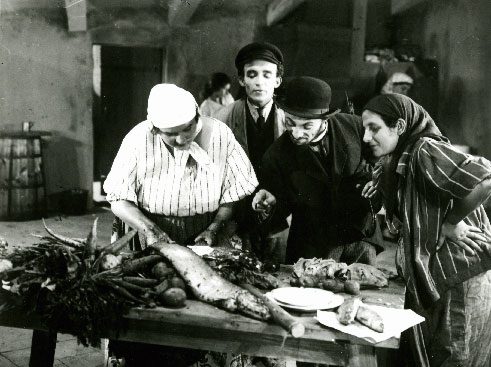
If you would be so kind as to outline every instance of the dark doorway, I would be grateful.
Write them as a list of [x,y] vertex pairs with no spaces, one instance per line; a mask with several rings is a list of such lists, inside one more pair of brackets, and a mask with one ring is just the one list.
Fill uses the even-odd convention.
[[103,176],[107,175],[124,137],[134,126],[146,119],[148,94],[153,86],[162,82],[162,70],[163,50],[158,48],[126,47],[99,45],[94,45],[94,101],[93,105],[94,129],[94,181],[103,181]]

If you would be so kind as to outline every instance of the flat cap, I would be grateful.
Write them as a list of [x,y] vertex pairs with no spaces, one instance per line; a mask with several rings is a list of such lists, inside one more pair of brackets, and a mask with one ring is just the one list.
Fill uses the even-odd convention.
[[247,45],[242,48],[238,53],[235,60],[235,65],[238,70],[242,69],[245,64],[254,60],[264,60],[273,63],[277,65],[283,64],[283,55],[279,48],[272,44],[265,42],[255,42]]

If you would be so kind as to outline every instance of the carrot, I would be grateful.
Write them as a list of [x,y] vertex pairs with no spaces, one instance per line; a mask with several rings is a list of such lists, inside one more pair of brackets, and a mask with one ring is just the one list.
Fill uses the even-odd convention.
[[143,287],[150,287],[154,286],[158,284],[158,280],[138,277],[133,277],[125,276],[121,279],[126,282],[130,283]]
[[110,281],[128,290],[128,291],[132,291],[140,293],[143,293],[148,292],[148,289],[144,288],[134,284],[123,281],[125,280],[120,279],[116,279],[112,278],[114,279],[110,279]]
[[55,233],[50,229],[47,226],[45,222],[44,218],[42,218],[43,224],[46,231],[54,238],[69,246],[77,248],[81,248],[83,245],[83,243],[70,238]]
[[155,293],[158,294],[159,294],[165,291],[170,287],[170,283],[168,279],[165,279],[159,284],[155,287]]
[[99,281],[100,283],[108,288],[110,288],[120,295],[126,298],[127,299],[139,304],[144,303],[143,301],[137,298],[124,288],[107,279],[100,279]]
[[90,261],[94,261],[95,260],[95,256],[97,241],[97,228],[98,218],[97,216],[93,223],[91,231],[89,234],[85,243],[85,257],[89,259]]
[[149,255],[144,257],[124,262],[122,265],[122,269],[124,274],[128,274],[133,273],[159,261],[163,258],[162,257],[161,255]]
[[133,229],[117,240],[113,243],[103,249],[102,252],[111,254],[118,255],[121,250],[126,246],[137,233],[137,232],[138,231]]

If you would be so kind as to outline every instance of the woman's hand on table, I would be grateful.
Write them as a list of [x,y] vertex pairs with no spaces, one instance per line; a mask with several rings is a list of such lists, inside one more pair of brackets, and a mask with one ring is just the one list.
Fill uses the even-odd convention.
[[207,229],[204,231],[196,237],[194,241],[196,245],[201,245],[214,246],[216,243],[217,239],[217,235],[215,231],[213,230]]
[[446,240],[450,241],[456,244],[472,255],[474,255],[478,252],[483,252],[482,243],[490,242],[490,239],[482,232],[480,228],[468,225],[463,220],[454,225],[444,221],[441,228],[437,246],[437,251],[441,248]]

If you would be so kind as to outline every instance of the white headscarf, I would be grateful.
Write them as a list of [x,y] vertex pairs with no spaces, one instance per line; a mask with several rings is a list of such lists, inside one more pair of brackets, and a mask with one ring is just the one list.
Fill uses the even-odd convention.
[[185,124],[192,120],[196,115],[198,106],[192,94],[189,92],[173,84],[158,84],[152,88],[148,99],[147,120],[151,121],[154,126],[158,128],[170,128]]

